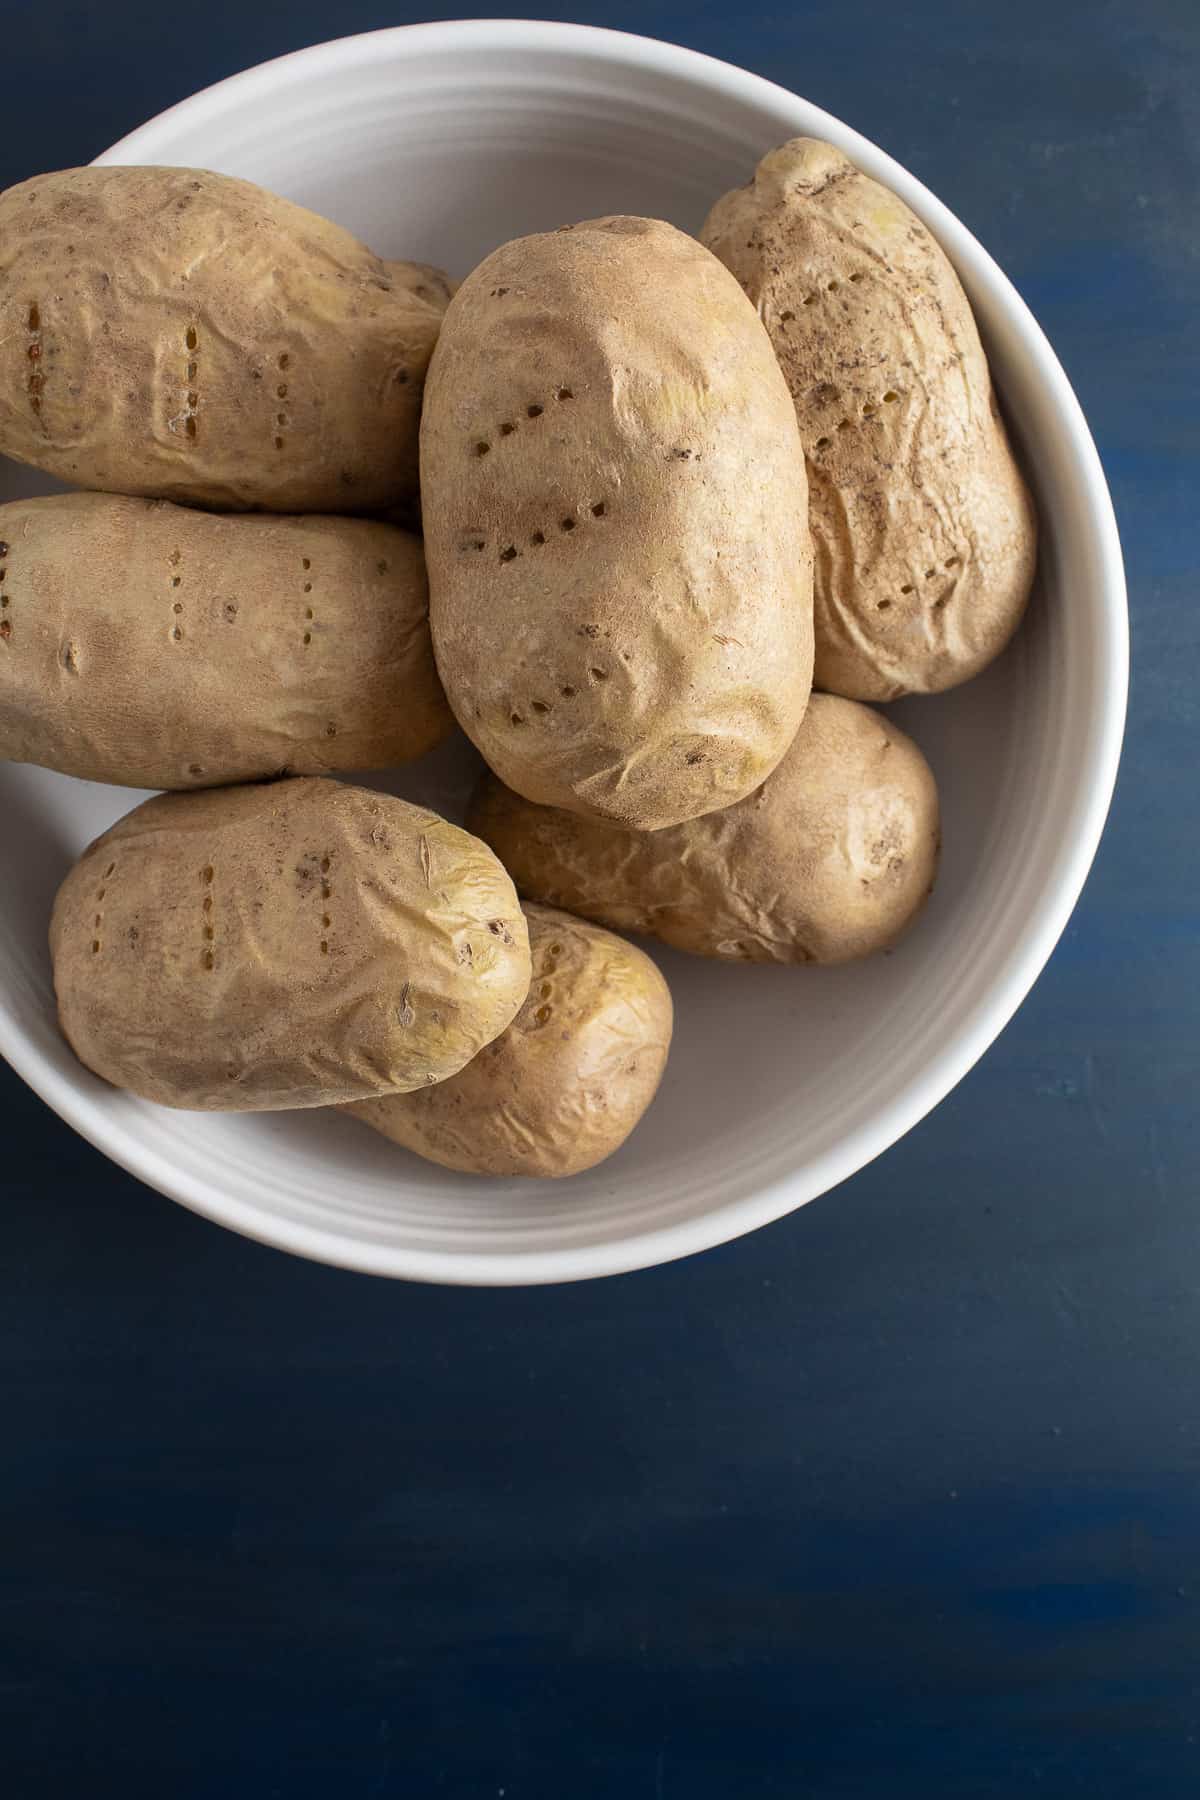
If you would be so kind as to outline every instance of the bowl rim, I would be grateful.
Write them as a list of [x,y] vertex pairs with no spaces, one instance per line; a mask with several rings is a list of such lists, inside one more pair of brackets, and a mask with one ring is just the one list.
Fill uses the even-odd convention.
[[1118,770],[1128,691],[1128,617],[1123,561],[1114,511],[1096,447],[1068,378],[1031,311],[996,262],[949,209],[886,152],[826,111],[761,76],[680,45],[609,29],[534,20],[480,18],[391,27],[316,44],[261,63],[199,91],[143,123],[95,159],[97,165],[158,161],[162,141],[183,117],[192,126],[220,113],[232,99],[244,105],[278,92],[297,80],[375,63],[385,45],[390,55],[467,50],[559,52],[584,61],[614,61],[686,81],[747,105],[795,113],[795,132],[826,137],[912,205],[951,255],[1009,316],[1060,421],[1073,466],[1069,471],[1102,572],[1095,603],[1102,702],[1092,726],[1093,751],[1065,867],[1056,886],[1042,894],[999,976],[925,1065],[909,1076],[869,1123],[795,1174],[690,1219],[579,1247],[500,1253],[415,1250],[363,1243],[333,1230],[298,1224],[234,1197],[174,1165],[106,1111],[103,1090],[79,1087],[42,1054],[34,1040],[0,1012],[0,1055],[76,1131],[138,1179],[204,1217],[265,1244],[339,1267],[398,1278],[468,1286],[539,1285],[634,1271],[707,1250],[774,1221],[847,1179],[900,1139],[952,1090],[1006,1026],[1042,971],[1079,898],[1103,831]]

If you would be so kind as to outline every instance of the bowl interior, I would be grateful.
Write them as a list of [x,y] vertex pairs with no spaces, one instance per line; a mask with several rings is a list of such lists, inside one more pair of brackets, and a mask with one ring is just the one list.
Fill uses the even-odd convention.
[[[606,1165],[568,1184],[481,1184],[430,1167],[345,1118],[323,1113],[218,1118],[169,1112],[108,1089],[77,1066],[56,1032],[45,934],[51,898],[74,855],[142,796],[0,765],[6,900],[0,917],[0,1049],[71,1122],[146,1180],[227,1224],[311,1255],[384,1272],[472,1282],[555,1279],[641,1265],[719,1241],[817,1194],[879,1152],[942,1096],[1003,1024],[1054,943],[1086,872],[1112,783],[1124,682],[1119,558],[1093,451],[1059,368],[1010,288],[961,227],[881,153],[807,104],[751,77],[665,46],[556,26],[462,26],[382,33],[290,57],[196,97],[133,135],[104,159],[206,166],[251,178],[345,223],[381,253],[440,263],[460,276],[502,239],[615,210],[655,214],[695,231],[713,197],[746,178],[763,149],[803,130],[832,137],[916,204],[958,262],[984,328],[998,385],[1038,496],[1043,535],[1039,591],[1015,646],[982,678],[952,694],[891,709],[928,754],[942,787],[945,851],[938,891],[917,927],[893,954],[839,970],[724,967],[661,953],[677,1004],[676,1042],[661,1097],[628,1145]],[[477,763],[462,742],[377,783],[457,816]],[[5,499],[53,485],[6,465],[0,490]]]

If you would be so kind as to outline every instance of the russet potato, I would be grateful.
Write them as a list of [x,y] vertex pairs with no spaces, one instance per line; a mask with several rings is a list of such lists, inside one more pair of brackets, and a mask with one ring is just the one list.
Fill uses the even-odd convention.
[[766,334],[737,284],[710,253],[667,223],[614,216],[507,243],[470,274],[451,301],[430,368],[422,428],[422,496],[435,654],[452,709],[493,769],[526,798],[652,830],[731,804],[759,785],[785,752],[802,718],[812,675],[811,566],[803,459],[793,408]]
[[815,554],[815,684],[832,692],[870,702],[949,688],[977,674],[1005,647],[1023,615],[1034,573],[1037,535],[1033,505],[1009,444],[974,317],[957,275],[932,234],[895,194],[863,174],[830,144],[801,137],[764,156],[751,183],[718,201],[702,230],[702,239],[736,276],[767,326],[792,395],[807,457],[811,525]]
[[247,181],[195,168],[82,167],[38,176],[0,193],[0,451],[78,486],[222,508],[361,513],[413,502],[418,485],[418,430],[424,377],[449,291],[444,277],[420,265],[385,264],[344,229]]
[[664,1072],[672,1031],[672,998],[663,976],[645,953],[606,930],[550,908],[527,906],[532,970],[528,997],[510,1026],[454,1077],[429,1088],[353,1104],[347,1110],[382,1134],[431,1161],[462,1172],[502,1177],[566,1177],[594,1166],[619,1148],[647,1110]]
[[208,787],[279,775],[390,767],[424,753],[449,732],[453,723],[436,674],[428,626],[427,588],[420,540],[384,523],[317,515],[248,517],[205,513],[159,501],[80,492],[0,505],[0,759],[35,763],[86,779],[139,787],[174,789]]
[[335,1104],[444,1081],[505,1029],[526,997],[530,976],[528,930],[510,880],[489,848],[433,813],[398,799],[315,777],[271,784],[151,798],[121,820],[86,851],[60,888],[51,920],[51,947],[61,1028],[82,1063],[109,1082],[170,1107],[247,1112]]
[[726,810],[651,835],[528,803],[487,775],[479,785],[468,812],[468,827],[493,847],[524,897],[567,909],[613,928],[646,933],[680,950],[737,962],[842,963],[889,947],[918,914],[934,884],[940,840],[938,799],[933,775],[917,746],[880,713],[846,699],[814,693],[797,738],[781,764],[755,794]]

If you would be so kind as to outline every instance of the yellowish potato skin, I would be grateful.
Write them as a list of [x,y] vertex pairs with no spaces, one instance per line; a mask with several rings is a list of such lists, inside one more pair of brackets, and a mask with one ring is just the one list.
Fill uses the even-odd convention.
[[458,285],[447,273],[433,265],[403,261],[385,261],[384,265],[387,275],[397,287],[410,292],[418,299],[434,306],[443,313]]
[[811,567],[803,460],[793,409],[766,335],[729,273],[693,240],[659,221],[615,216],[508,243],[477,268],[453,297],[430,369],[422,427],[422,485],[435,653],[451,707],[492,768],[527,798],[654,830],[732,803],[758,785],[781,758],[802,717],[811,681]]
[[419,806],[328,780],[301,778],[264,786],[157,796],[137,808],[89,847],[62,885],[53,910],[50,939],[61,1028],[79,1059],[104,1080],[169,1107],[246,1112],[336,1104],[446,1080],[506,1028],[527,994],[530,972],[527,928],[510,879],[481,842]]
[[616,929],[647,933],[680,950],[737,962],[840,963],[890,947],[917,915],[933,887],[939,850],[939,812],[935,779],[918,747],[883,716],[855,702],[814,692],[796,740],[781,764],[756,793],[732,808],[650,836],[527,803],[487,776],[476,790],[468,815],[469,828],[490,844],[511,873],[523,897],[563,907]]
[[146,788],[185,789],[229,784],[287,773],[304,774],[395,766],[427,751],[453,727],[433,661],[423,556],[418,539],[381,523],[321,516],[251,517],[206,514],[159,501],[80,493],[9,503],[0,514],[0,759],[34,763],[85,779]]
[[379,1132],[430,1161],[461,1172],[500,1177],[566,1177],[595,1166],[622,1145],[652,1102],[666,1066],[674,1014],[668,984],[648,956],[611,933],[551,908],[527,906],[533,975],[528,998],[510,1027],[452,1079],[424,1090],[351,1105],[347,1110]]
[[765,156],[751,183],[719,200],[702,229],[702,239],[737,277],[769,331],[794,400],[808,464],[810,521],[815,551],[816,686],[842,695],[876,701],[951,687],[979,673],[1007,644],[1024,611],[1035,568],[1037,526],[1032,502],[1012,454],[970,306],[947,256],[907,206],[826,143],[801,137]]
[[419,421],[423,380],[445,305],[445,281],[437,272],[384,263],[341,228],[248,182],[194,168],[87,167],[35,177],[0,194],[0,451],[81,487],[166,498],[215,508],[334,512],[370,511],[413,500],[417,491]]

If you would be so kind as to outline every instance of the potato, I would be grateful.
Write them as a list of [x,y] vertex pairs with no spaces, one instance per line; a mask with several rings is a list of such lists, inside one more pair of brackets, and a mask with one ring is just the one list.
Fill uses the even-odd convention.
[[801,137],[766,155],[750,184],[717,202],[702,231],[703,240],[737,276],[768,328],[793,397],[808,461],[810,519],[815,549],[816,686],[866,701],[947,689],[975,675],[1003,649],[1023,615],[1034,571],[1037,533],[1033,506],[1008,444],[974,319],[956,274],[932,235],[894,194],[862,174],[829,144]]
[[401,261],[384,261],[385,271],[396,287],[411,292],[419,299],[436,307],[443,314],[458,285],[445,272],[433,265]]
[[649,1107],[664,1072],[672,1031],[672,1001],[664,978],[646,954],[607,931],[546,907],[530,906],[527,911],[533,978],[527,1000],[508,1029],[453,1078],[422,1091],[352,1104],[347,1110],[380,1133],[431,1161],[462,1172],[505,1177],[563,1177],[594,1167],[621,1146]]
[[562,907],[613,927],[647,933],[683,951],[735,961],[838,964],[891,945],[916,915],[933,887],[939,847],[939,810],[934,777],[917,746],[880,714],[854,702],[814,692],[796,740],[777,770],[755,794],[730,809],[650,835],[528,804],[486,776],[473,797],[467,823],[504,861],[524,897]]
[[61,1028],[81,1062],[108,1081],[170,1107],[246,1111],[334,1104],[433,1083],[451,1076],[507,1027],[526,996],[530,975],[527,927],[509,879],[491,852],[461,829],[405,801],[320,779],[302,778],[265,786],[152,798],[91,845],[63,883],[53,911],[51,945]]
[[0,505],[0,759],[30,762],[89,779],[132,786],[174,789],[212,786],[273,775],[393,766],[425,752],[453,727],[431,654],[423,557],[419,540],[381,523],[325,517],[228,517],[195,512],[166,502],[80,493]]
[[644,829],[659,828],[734,802],[758,785],[781,758],[802,717],[811,677],[811,568],[802,455],[790,400],[765,333],[731,277],[691,239],[659,221],[616,216],[514,241],[492,254],[457,290],[430,367],[421,440],[422,482],[435,654],[449,700],[462,726],[501,778],[528,798]]
[[0,194],[0,451],[77,485],[223,508],[330,512],[367,511],[413,500],[418,486],[417,437],[424,375],[445,305],[446,278],[421,266],[385,265],[345,230],[248,182],[196,169],[88,167],[36,177]]

